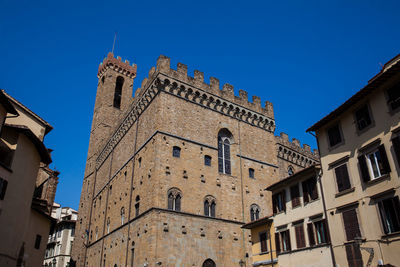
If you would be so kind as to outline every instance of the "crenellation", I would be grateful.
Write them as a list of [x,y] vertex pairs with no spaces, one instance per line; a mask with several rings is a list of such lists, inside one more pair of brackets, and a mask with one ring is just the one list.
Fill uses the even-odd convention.
[[283,132],[282,133],[281,131],[280,136],[283,141],[285,141],[289,142],[288,134],[287,134]]
[[195,70],[194,73],[194,79],[197,84],[203,84],[204,82],[204,73],[198,70]]
[[292,144],[297,147],[300,147],[300,141],[298,139],[294,138],[292,138]]
[[261,101],[260,97],[256,96],[252,96],[252,102],[257,109],[258,110],[262,109],[261,108]]
[[306,151],[311,153],[311,147],[307,144],[303,144],[303,149]]
[[178,63],[177,66],[177,73],[180,74],[181,78],[186,77],[187,75],[188,68],[186,64],[180,63]]
[[234,95],[234,89],[233,85],[227,83],[226,82],[223,86],[222,92],[229,96],[233,97]]
[[168,73],[170,69],[170,58],[163,55],[160,55],[158,59],[157,58],[157,62],[156,69],[159,71],[164,71]]
[[111,68],[120,73],[122,73],[127,76],[133,79],[134,78],[136,77],[137,66],[134,64],[130,65],[130,63],[128,60],[122,61],[121,57],[118,56],[116,59],[113,54],[114,53],[108,53],[107,57],[102,60],[104,61],[100,63],[97,76],[99,78],[105,73],[107,69]]
[[244,103],[248,102],[248,92],[244,90],[240,89],[239,90],[239,97]]

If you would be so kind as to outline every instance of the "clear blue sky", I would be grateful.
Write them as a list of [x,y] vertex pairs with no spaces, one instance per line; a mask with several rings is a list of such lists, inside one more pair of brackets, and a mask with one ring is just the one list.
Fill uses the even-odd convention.
[[187,64],[191,74],[195,68],[204,71],[206,82],[210,75],[219,78],[222,85],[225,81],[234,85],[236,94],[241,89],[248,90],[250,100],[252,94],[273,102],[277,126],[276,135],[283,131],[316,148],[315,139],[304,131],[364,86],[370,78],[380,70],[380,66],[400,52],[399,15],[400,1],[157,1],[28,1],[0,0],[0,87],[48,121],[55,129],[47,135],[45,142],[48,147],[54,149],[52,166],[61,172],[56,201],[65,206],[78,207],[87,151],[96,90],[98,65],[111,49],[114,33],[118,31],[115,54],[138,64],[138,75],[134,85],[135,90],[161,53],[169,56],[174,67],[178,61]]

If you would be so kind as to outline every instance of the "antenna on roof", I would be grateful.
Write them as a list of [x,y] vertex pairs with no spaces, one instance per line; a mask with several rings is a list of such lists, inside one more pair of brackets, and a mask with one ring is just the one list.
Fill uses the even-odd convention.
[[117,32],[115,32],[113,44],[112,51],[113,54],[114,52],[115,45],[117,34]]

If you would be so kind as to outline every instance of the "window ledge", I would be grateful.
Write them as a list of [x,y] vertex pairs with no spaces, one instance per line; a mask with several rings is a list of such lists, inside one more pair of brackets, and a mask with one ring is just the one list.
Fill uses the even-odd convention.
[[295,249],[293,249],[291,250],[278,253],[278,255],[283,255],[287,254],[294,253],[306,250],[317,249],[315,248],[325,247],[330,245],[329,241],[328,243],[323,243],[311,246]]
[[398,232],[389,233],[384,235],[383,234],[381,238],[384,239],[392,238],[393,237],[400,236],[400,231],[396,231]]
[[335,197],[337,197],[350,193],[355,191],[355,187],[351,187],[353,188],[349,188],[339,192],[335,194]]
[[311,200],[306,203],[304,203],[304,206],[308,205],[314,202],[317,202],[320,198],[319,197],[313,200]]
[[389,178],[390,178],[390,173],[383,175],[377,178],[371,180],[366,183],[368,186],[373,185]]

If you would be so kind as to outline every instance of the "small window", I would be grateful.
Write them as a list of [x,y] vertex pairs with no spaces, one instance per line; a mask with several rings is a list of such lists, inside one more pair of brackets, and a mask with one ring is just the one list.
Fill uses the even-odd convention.
[[4,198],[5,196],[8,183],[9,182],[1,178],[0,179],[0,200],[4,200]]
[[275,241],[276,249],[277,253],[288,251],[292,250],[291,249],[290,236],[289,230],[284,230],[286,231],[283,231],[275,233]]
[[123,206],[121,209],[121,225],[125,224],[124,223],[125,217],[125,210]]
[[399,109],[400,105],[400,83],[399,83],[387,90],[388,102],[389,107],[391,111],[394,111]]
[[135,217],[139,216],[140,201],[140,197],[138,196],[136,196],[135,202],[136,200],[135,209]]
[[73,237],[75,236],[75,225],[72,225],[71,230],[71,234],[70,232],[72,238]]
[[254,204],[252,206],[251,204],[250,211],[250,217],[251,221],[254,221],[259,219],[260,215],[260,207],[258,205]]
[[400,231],[400,207],[399,198],[398,196],[390,198],[386,199],[385,199],[379,202],[378,201],[378,206],[382,224],[383,226],[384,232],[385,234],[389,234]]
[[341,192],[347,189],[350,189],[351,186],[348,172],[347,165],[348,164],[344,164],[339,166],[334,169],[336,178],[336,181],[338,192]]
[[251,178],[255,178],[255,173],[254,169],[250,168],[249,169],[249,177]]
[[294,170],[292,166],[289,166],[288,169],[288,175],[290,176],[294,174]]
[[41,235],[36,235],[36,237],[34,247],[36,249],[40,249],[41,239],[42,239]]
[[107,235],[110,231],[110,218],[107,218]]
[[215,217],[215,210],[216,206],[215,199],[213,197],[209,196],[205,199],[204,204],[204,215],[210,217]]
[[358,157],[361,175],[365,183],[366,182],[376,179],[386,174],[390,173],[391,169],[387,158],[385,148],[383,144],[377,148],[366,153]]
[[363,106],[355,112],[355,113],[357,128],[360,131],[364,129],[370,125],[372,123],[369,110],[368,105],[365,105]]
[[141,167],[142,160],[141,156],[138,160],[139,167]]
[[122,92],[122,88],[124,83],[124,79],[122,76],[118,76],[116,80],[116,84],[114,93],[114,97],[113,106],[116,108],[120,109],[121,104]]
[[338,144],[342,142],[342,138],[341,133],[339,126],[339,124],[337,124],[332,127],[328,129],[327,134],[328,132],[329,143],[330,147],[333,147]]
[[318,198],[317,184],[316,177],[314,177],[302,182],[303,194],[303,199],[304,203],[307,203],[313,200],[319,199]]
[[272,196],[273,206],[273,212],[274,214],[285,211],[286,210],[285,195],[285,191],[284,191],[277,193]]
[[171,210],[180,211],[181,209],[181,198],[182,198],[180,190],[176,188],[173,188],[168,191],[168,209]]
[[328,243],[329,239],[326,221],[325,219],[313,222],[307,224],[307,228],[310,246],[315,246],[313,245],[319,244]]
[[211,166],[211,160],[212,160],[211,156],[205,155],[204,158],[204,165],[209,166]]
[[174,146],[173,149],[173,154],[172,152],[173,156],[174,157],[175,157],[179,158],[180,156],[181,148],[177,146]]
[[105,78],[105,76],[103,75],[101,80],[102,84],[104,84]]
[[263,253],[268,252],[267,241],[267,232],[264,232],[259,234],[260,244],[261,250],[260,248],[261,253]]

